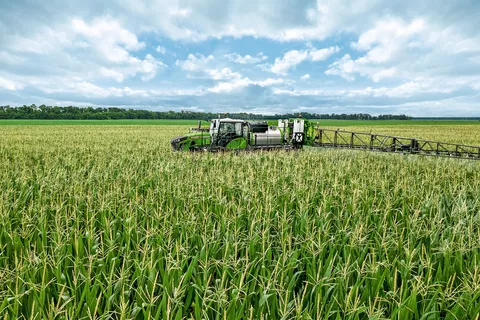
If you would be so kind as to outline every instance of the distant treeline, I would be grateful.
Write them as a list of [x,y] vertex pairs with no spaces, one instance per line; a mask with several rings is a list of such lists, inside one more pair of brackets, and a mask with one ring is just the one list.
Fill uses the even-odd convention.
[[413,120],[480,120],[480,117],[414,117]]
[[331,119],[354,120],[411,120],[411,117],[404,115],[384,115],[374,116],[362,113],[352,114],[328,114],[310,113],[306,112],[269,115],[262,115],[250,113],[220,113],[202,112],[182,111],[178,112],[174,111],[155,111],[117,108],[112,107],[106,108],[80,107],[69,106],[65,107],[55,106],[47,106],[43,105],[39,106],[33,105],[27,106],[26,105],[17,107],[5,106],[0,106],[0,119],[33,119],[92,120],[125,119],[178,119],[207,120],[219,117],[217,116],[250,120],[267,120],[291,118],[297,118],[300,114],[303,118],[310,119]]

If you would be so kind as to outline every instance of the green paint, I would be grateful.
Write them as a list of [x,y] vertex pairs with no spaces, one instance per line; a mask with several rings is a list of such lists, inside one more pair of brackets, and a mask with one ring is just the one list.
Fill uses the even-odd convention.
[[209,132],[192,132],[194,133],[190,133],[183,135],[186,137],[193,138],[191,139],[202,138],[210,138],[210,136]]
[[247,142],[245,138],[241,137],[239,138],[237,138],[229,142],[226,147],[228,149],[245,149],[247,146]]
[[210,145],[210,137],[209,133],[201,132],[197,132],[195,133],[191,133],[184,135],[187,139],[183,141],[179,144],[181,147],[183,151],[188,151],[192,149],[190,148],[196,147]]

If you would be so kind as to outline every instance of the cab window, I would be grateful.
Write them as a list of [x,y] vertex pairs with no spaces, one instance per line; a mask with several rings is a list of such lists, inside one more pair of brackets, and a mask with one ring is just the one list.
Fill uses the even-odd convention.
[[222,134],[235,134],[236,132],[235,128],[235,124],[234,123],[230,123],[226,122],[225,123],[221,123],[219,127],[219,133]]

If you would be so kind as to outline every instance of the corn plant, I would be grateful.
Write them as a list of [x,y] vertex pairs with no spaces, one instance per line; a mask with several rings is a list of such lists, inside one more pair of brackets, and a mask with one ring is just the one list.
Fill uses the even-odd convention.
[[[235,154],[195,154],[170,152],[169,139],[185,132],[185,126],[10,126],[0,128],[0,284],[0,314],[3,319],[399,319],[480,319],[480,164],[475,161],[325,149]],[[428,127],[412,127],[409,135],[442,139],[442,135],[479,145],[480,137],[473,131],[466,137],[462,126],[445,126],[429,134]]]

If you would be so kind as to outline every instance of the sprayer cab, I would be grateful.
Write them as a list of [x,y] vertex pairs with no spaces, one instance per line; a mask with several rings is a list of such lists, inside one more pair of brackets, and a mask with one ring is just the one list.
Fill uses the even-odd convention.
[[212,146],[222,147],[226,147],[232,141],[243,137],[243,133],[246,122],[243,120],[231,119],[227,118],[225,119],[215,119],[211,122],[209,131],[210,135],[211,141]]

